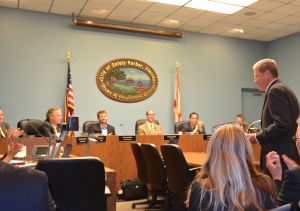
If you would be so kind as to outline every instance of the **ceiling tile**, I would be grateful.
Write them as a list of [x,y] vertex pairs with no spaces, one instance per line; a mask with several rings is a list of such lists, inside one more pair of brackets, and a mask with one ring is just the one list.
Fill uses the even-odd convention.
[[47,12],[45,13],[49,12],[50,9],[50,5],[42,4],[36,4],[28,2],[22,2],[24,1],[20,2],[19,8],[22,9],[36,11],[43,12]]
[[243,25],[248,26],[258,27],[262,27],[267,25],[271,23],[272,22],[262,20],[252,19],[251,20],[244,22]]
[[195,18],[199,16],[204,13],[206,12],[202,10],[198,10],[193,8],[184,7],[179,8],[177,11],[176,10],[173,14],[182,16]]
[[118,6],[129,8],[136,9],[141,9],[145,10],[146,9],[154,3],[152,2],[145,1],[129,0],[123,0]]
[[287,15],[281,14],[270,12],[263,14],[257,17],[256,19],[268,21],[273,22],[273,21],[277,21],[283,18],[287,17]]
[[18,0],[13,0],[9,1],[5,0],[0,0],[0,6],[13,8],[17,8],[18,6]]
[[279,7],[285,4],[281,2],[276,2],[272,0],[261,0],[256,2],[255,3],[248,6],[248,8],[258,9],[259,10],[270,11]]
[[277,13],[289,15],[291,15],[295,13],[300,12],[300,6],[293,5],[287,4],[284,5],[278,8],[273,10],[272,12]]

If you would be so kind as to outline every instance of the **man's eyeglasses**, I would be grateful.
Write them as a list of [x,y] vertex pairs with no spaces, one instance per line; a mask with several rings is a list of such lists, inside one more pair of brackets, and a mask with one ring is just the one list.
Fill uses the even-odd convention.
[[300,139],[296,137],[294,135],[292,138],[294,142],[298,142],[296,141]]

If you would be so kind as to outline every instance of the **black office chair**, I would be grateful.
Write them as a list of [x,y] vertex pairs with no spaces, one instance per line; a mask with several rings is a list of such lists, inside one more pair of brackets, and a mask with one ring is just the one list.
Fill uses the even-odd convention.
[[272,211],[287,211],[294,210],[290,208],[292,208],[291,204],[287,204],[282,206],[269,210]]
[[21,137],[26,137],[31,136],[40,137],[39,132],[38,134],[38,129],[43,123],[43,121],[42,120],[34,119],[22,119],[24,120],[20,120],[17,124],[17,128],[21,128],[19,129],[24,130],[24,132]]
[[184,202],[186,198],[186,192],[189,186],[193,180],[196,174],[196,170],[200,170],[200,167],[194,168],[189,168],[189,167],[185,159],[181,149],[178,145],[169,144],[161,145],[161,151],[166,168],[168,177],[168,188],[172,193],[172,205],[174,209],[188,210]]
[[176,122],[174,125],[174,133],[177,134],[178,134],[179,131],[182,131],[182,126],[185,124],[189,123],[189,121],[178,121],[180,122]]
[[[167,175],[166,169],[164,165],[163,161],[155,145],[153,144],[148,144],[142,143],[141,146],[144,158],[146,163],[148,174],[148,183],[155,189],[156,189],[153,193],[154,197],[152,198],[153,202],[157,197],[157,190],[164,190],[165,192],[165,200],[164,207],[159,209],[154,206],[153,209],[158,210],[167,210],[171,209],[171,207],[170,198],[171,194],[168,188]],[[149,209],[145,209],[150,211],[151,209],[150,207]]]
[[[138,132],[138,126],[146,122],[148,120],[146,119],[140,119],[136,121],[135,126],[135,133],[137,136]],[[159,125],[159,121],[155,120],[154,119],[154,123]]]
[[[148,183],[148,173],[146,164],[141,147],[141,143],[133,142],[131,144],[131,148],[134,156],[135,158],[137,168],[138,178],[141,181],[146,184]],[[161,200],[157,200],[157,193],[153,193],[157,190],[153,189],[155,190],[152,190],[152,200],[147,199],[147,201],[140,202],[134,203],[132,205],[133,210],[136,206],[137,205],[148,205],[148,208],[154,207],[155,203],[161,203]]]
[[100,122],[98,121],[85,121],[83,124],[83,125],[82,129],[84,133],[88,132],[88,131],[91,126],[96,124]]
[[105,174],[103,162],[95,157],[81,157],[79,158],[70,158],[50,159],[40,160],[35,168],[38,170],[43,171],[47,174],[49,181],[49,187],[50,191],[59,211],[63,211],[102,210],[106,210],[105,183]]

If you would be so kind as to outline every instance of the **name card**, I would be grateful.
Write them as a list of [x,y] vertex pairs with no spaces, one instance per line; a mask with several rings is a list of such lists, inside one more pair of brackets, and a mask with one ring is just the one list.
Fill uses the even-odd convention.
[[119,140],[120,142],[125,141],[136,141],[136,136],[119,136]]
[[87,143],[88,139],[88,137],[76,137],[76,143],[79,144],[83,144]]
[[98,136],[96,139],[97,142],[106,142],[106,136]]
[[203,140],[206,141],[208,141],[211,137],[212,134],[204,134],[203,136]]
[[179,135],[175,134],[170,134],[172,135],[164,135],[164,140],[178,139],[179,139]]

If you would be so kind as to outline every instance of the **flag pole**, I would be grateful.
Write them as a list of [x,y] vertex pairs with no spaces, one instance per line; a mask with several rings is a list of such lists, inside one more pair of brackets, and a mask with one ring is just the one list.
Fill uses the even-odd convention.
[[182,115],[181,110],[181,106],[180,91],[179,74],[178,67],[182,65],[181,64],[179,61],[176,61],[174,64],[176,65],[176,69],[175,84],[174,101],[173,105],[174,109],[175,123],[181,121],[181,117]]

